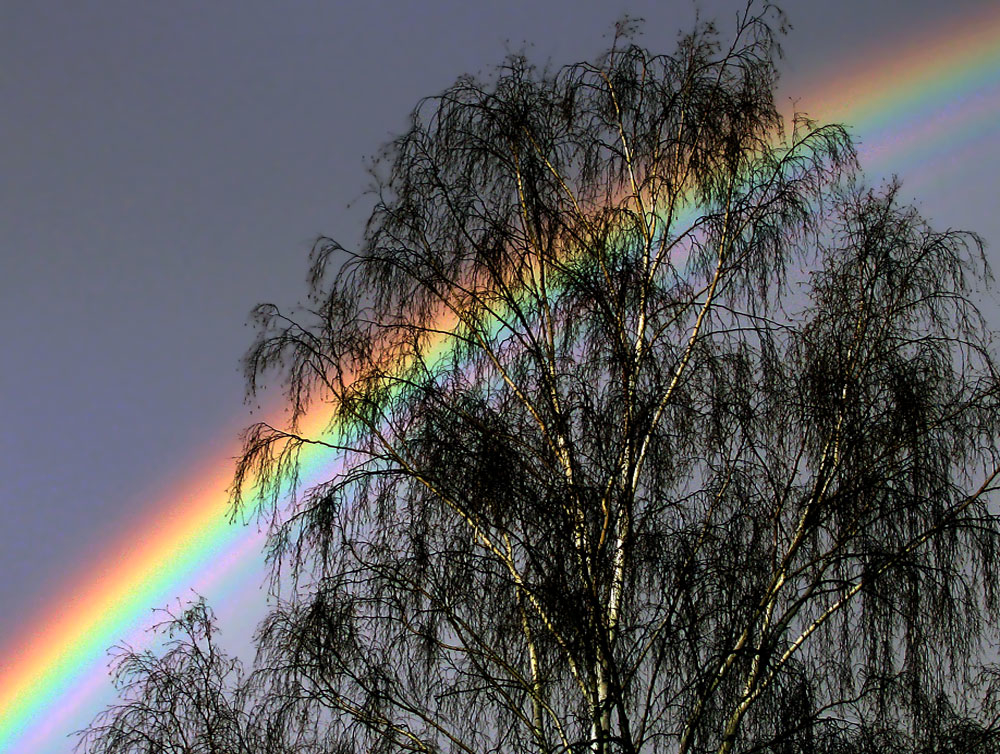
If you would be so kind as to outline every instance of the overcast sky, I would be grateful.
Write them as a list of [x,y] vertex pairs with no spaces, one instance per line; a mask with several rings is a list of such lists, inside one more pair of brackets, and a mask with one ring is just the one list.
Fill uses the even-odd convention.
[[[363,158],[405,127],[406,115],[421,96],[437,93],[463,73],[487,69],[525,41],[534,60],[559,64],[595,57],[607,42],[602,38],[624,11],[646,18],[644,43],[670,52],[679,29],[689,26],[693,6],[685,0],[584,2],[432,0],[427,2],[182,2],[0,0],[0,515],[0,647],[63,584],[85,570],[90,559],[149,513],[149,503],[206,456],[224,461],[238,429],[249,421],[238,360],[252,339],[246,314],[260,300],[291,305],[305,294],[306,252],[317,233],[355,243],[368,206]],[[786,43],[788,81],[804,82],[992,5],[992,0],[845,0],[829,3],[787,3],[794,30]],[[996,151],[964,155],[944,145],[938,157],[949,170],[916,175],[924,209],[939,225],[970,226],[986,235],[998,260]],[[705,14],[731,21],[739,2],[703,2]],[[787,91],[808,111],[811,91]]]

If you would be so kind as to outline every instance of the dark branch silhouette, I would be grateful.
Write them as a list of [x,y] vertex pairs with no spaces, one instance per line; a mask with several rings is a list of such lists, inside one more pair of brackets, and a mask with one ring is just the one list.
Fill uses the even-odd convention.
[[[619,24],[612,49],[598,60],[546,74],[515,55],[486,82],[468,76],[417,106],[407,132],[387,146],[373,168],[378,194],[360,251],[321,238],[312,252],[310,307],[290,314],[268,304],[257,308],[258,339],[245,360],[250,392],[277,373],[293,408],[289,427],[251,426],[236,473],[233,504],[257,506],[271,521],[271,561],[294,575],[259,631],[256,671],[238,685],[239,728],[254,731],[259,750],[466,752],[719,752],[988,752],[998,747],[995,674],[983,654],[997,630],[998,372],[973,294],[989,274],[977,235],[933,229],[899,199],[899,184],[865,188],[845,129],[796,116],[787,130],[774,102],[780,11],[751,2],[730,42],[702,23],[667,56],[636,45],[632,23]],[[137,717],[136,706],[159,698],[149,679],[179,678],[182,689],[200,684],[168,657],[127,672],[145,679],[128,700],[105,715],[91,752],[147,751],[108,733],[122,729],[171,740],[171,751],[244,751],[233,742],[214,750],[179,738],[216,701],[193,702],[176,734],[157,713]],[[342,471],[306,490],[297,485],[300,450],[317,442],[342,461]],[[299,420],[314,410],[331,416],[325,434],[307,437]],[[195,662],[225,677],[211,651]]]

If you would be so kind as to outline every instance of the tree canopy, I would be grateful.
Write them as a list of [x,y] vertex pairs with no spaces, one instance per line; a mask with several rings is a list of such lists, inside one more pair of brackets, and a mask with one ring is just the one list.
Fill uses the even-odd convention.
[[[312,251],[309,306],[290,313],[268,304],[255,309],[258,337],[245,362],[250,392],[277,375],[291,402],[289,425],[249,427],[233,486],[234,506],[256,506],[271,526],[269,555],[283,585],[258,633],[258,662],[230,693],[222,734],[243,742],[180,744],[163,718],[132,714],[154,692],[136,685],[84,735],[89,752],[161,751],[594,752],[745,752],[992,751],[998,744],[995,672],[987,660],[998,629],[998,371],[974,294],[990,274],[977,235],[933,228],[900,199],[899,182],[866,187],[847,131],[797,115],[787,122],[775,105],[780,11],[751,2],[729,41],[707,22],[681,37],[673,54],[654,54],[637,43],[633,23],[619,23],[612,48],[598,59],[549,72],[513,55],[486,81],[467,76],[416,106],[407,131],[388,145],[374,166],[376,198],[360,250],[321,238]],[[308,489],[297,485],[300,452],[318,444],[338,459],[338,472]],[[179,711],[204,732],[217,729],[201,695]],[[307,436],[300,420],[315,411],[330,416],[325,433]],[[211,636],[211,618],[203,608],[185,618]],[[231,672],[211,658],[208,677]],[[177,679],[168,666],[141,672]]]

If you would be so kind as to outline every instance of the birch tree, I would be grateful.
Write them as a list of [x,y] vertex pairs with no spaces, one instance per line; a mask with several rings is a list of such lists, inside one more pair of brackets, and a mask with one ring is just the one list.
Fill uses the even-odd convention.
[[[374,164],[375,201],[361,248],[352,251],[325,237],[312,250],[309,306],[291,313],[267,304],[257,309],[258,338],[245,363],[251,392],[277,377],[293,407],[288,426],[258,424],[248,429],[233,491],[236,506],[258,506],[271,526],[270,555],[285,587],[258,636],[258,715],[328,751],[499,752],[819,752],[989,750],[996,721],[991,669],[982,658],[997,629],[997,370],[975,291],[988,275],[980,239],[972,233],[934,230],[903,200],[898,182],[867,187],[845,128],[780,115],[774,99],[781,14],[752,2],[729,40],[703,22],[666,55],[640,47],[630,23],[619,24],[612,48],[595,61],[546,72],[513,55],[487,80],[467,76],[415,108],[408,128]],[[298,485],[300,453],[324,448],[335,471],[315,485]],[[303,418],[330,416],[324,431],[306,432]]]

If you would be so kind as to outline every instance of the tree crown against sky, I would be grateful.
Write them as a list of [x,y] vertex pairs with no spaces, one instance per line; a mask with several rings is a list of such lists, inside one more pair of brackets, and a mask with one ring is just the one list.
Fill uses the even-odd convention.
[[[996,638],[998,578],[995,569],[998,382],[987,329],[973,302],[974,286],[988,276],[980,240],[971,233],[935,231],[898,199],[898,184],[865,188],[845,129],[796,116],[787,127],[774,102],[780,11],[751,2],[730,41],[702,23],[665,56],[636,45],[631,22],[619,23],[611,50],[596,61],[545,73],[514,55],[486,82],[468,76],[416,107],[409,127],[375,163],[376,201],[360,251],[321,238],[313,250],[309,307],[294,313],[258,306],[258,339],[245,361],[251,392],[276,370],[287,389],[292,413],[287,428],[260,423],[248,429],[233,488],[237,506],[255,502],[270,520],[272,563],[292,572],[258,634],[258,663],[246,679],[209,650],[189,654],[202,664],[139,663],[124,653],[124,699],[89,730],[91,751],[128,752],[186,731],[188,750],[261,750],[707,752],[985,751],[994,744],[998,710],[983,651]],[[227,712],[222,734],[194,705],[178,728],[134,711],[165,702],[148,691],[160,677]],[[340,460],[337,472],[314,487],[295,489],[301,453],[318,445]],[[194,648],[211,638],[210,614],[199,606],[179,618]],[[312,410],[331,414],[327,432],[307,436],[301,419]]]

